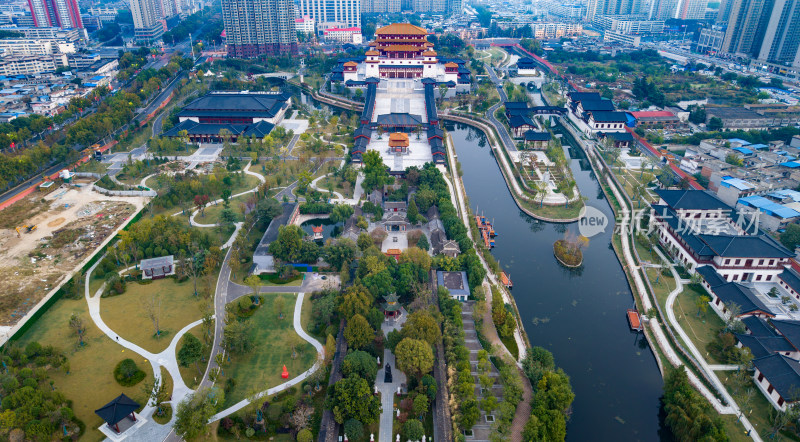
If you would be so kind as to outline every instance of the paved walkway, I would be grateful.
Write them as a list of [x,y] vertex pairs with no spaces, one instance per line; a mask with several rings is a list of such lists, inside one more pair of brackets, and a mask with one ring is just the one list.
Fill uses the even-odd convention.
[[[389,348],[385,348],[382,361],[384,365],[378,371],[375,384],[376,390],[380,393],[382,409],[380,417],[380,429],[378,437],[378,442],[395,442],[393,431],[393,420],[395,416],[394,404],[393,401],[398,388],[406,384],[407,380],[405,374],[396,367],[395,357]],[[396,320],[383,321],[381,328],[385,336],[393,330],[399,330],[407,317],[406,309],[402,309],[400,317]],[[388,383],[384,382],[385,378],[385,365],[391,366],[392,372],[392,382]]]
[[[456,177],[453,184],[448,176],[443,176],[448,186],[453,204],[457,209],[462,220],[467,227],[470,223],[468,212],[465,200],[466,191],[460,178]],[[487,277],[492,285],[497,287],[503,297],[505,303],[512,304],[513,300],[508,292],[497,279],[482,256],[477,254],[486,272]],[[514,333],[514,338],[517,343],[519,351],[519,362],[526,356],[527,349],[527,345],[522,336],[522,327],[520,323]],[[448,134],[448,140],[446,147],[450,164],[456,164],[452,140]],[[471,229],[467,228],[467,236],[474,241]],[[491,304],[489,304],[487,309],[491,310]],[[504,159],[505,155],[498,155]],[[521,366],[520,362],[516,363]]]
[[[478,381],[479,372],[478,371],[478,353],[482,350],[486,350],[481,345],[477,337],[477,333],[473,316],[474,301],[470,301],[462,304],[462,317],[464,333],[465,345],[470,352],[469,357],[471,373],[475,381],[475,393],[478,401],[482,401],[486,397],[491,394],[497,398],[498,403],[502,402],[503,396],[503,387],[499,379],[499,372],[493,363],[488,376],[495,378],[495,383],[491,388],[491,392],[484,392]],[[472,428],[473,436],[468,440],[473,441],[488,441],[492,430],[492,426],[491,422],[487,421],[487,413],[481,409],[480,417]],[[528,405],[526,420],[530,418],[530,405]],[[521,440],[522,431],[518,433],[519,440]]]
[[[533,398],[533,392],[531,384],[524,372],[520,367],[516,367],[521,378],[523,390],[523,396],[522,400],[517,406],[510,433],[511,440],[515,442],[522,442],[522,435],[525,426],[531,415],[531,402]],[[493,293],[487,282],[484,281],[485,302],[488,308],[484,309],[483,319],[483,323],[487,325],[484,331],[485,337],[489,342],[492,347],[498,346],[505,354],[513,360],[513,357],[500,339],[493,322],[491,309]]]
[[[641,294],[641,299],[644,311],[648,311],[653,306],[640,273],[631,252],[631,230],[635,221],[627,209],[621,212],[621,239],[623,256],[626,266],[630,271],[637,292]],[[723,386],[719,393],[730,405],[723,405],[717,398],[692,371],[684,367],[690,382],[711,404],[719,414],[739,414],[738,406]],[[672,365],[678,367],[684,365],[669,341],[659,323],[654,317],[647,322],[659,347]],[[680,326],[675,327],[677,323],[671,308],[674,298],[680,292],[677,288],[669,295],[673,300],[667,303],[667,314],[669,322],[685,336]],[[756,441],[762,440],[746,416],[740,415],[740,419],[745,429],[750,431],[751,438]],[[606,177],[607,183],[618,201],[627,201],[617,188],[610,177]],[[704,364],[701,368],[715,381],[715,388],[719,388],[719,380],[702,358],[697,358]],[[591,159],[597,155],[591,148],[583,149]],[[688,345],[691,345],[691,340],[684,338]],[[676,281],[680,281],[678,276],[675,272]],[[696,347],[692,354],[696,354]]]
[[[156,354],[148,351],[129,341],[119,336],[119,334],[106,325],[100,314],[100,303],[105,284],[92,295],[90,288],[91,275],[102,260],[98,260],[87,272],[85,280],[85,298],[87,302],[91,319],[97,327],[113,341],[145,358],[151,365],[155,378],[160,378],[162,365],[168,372],[173,382],[173,389],[170,403],[176,404],[193,391],[187,387],[181,376],[176,357],[176,347],[182,336],[192,328],[202,323],[202,319],[187,325],[174,335],[167,348],[161,352]],[[165,438],[172,423],[165,426],[160,425],[151,420],[146,424],[136,429],[136,433],[125,435],[133,440],[147,440],[138,436],[141,431],[143,435],[153,435],[160,434],[161,430],[149,428],[154,425],[167,428],[163,435]],[[149,419],[155,409],[148,404],[139,415]]]
[[[329,288],[336,287],[339,285],[339,277],[335,275],[333,276],[325,276],[324,280],[320,274],[307,272],[301,284],[297,286],[287,285],[261,286],[258,293],[299,293],[304,292],[309,293]],[[252,295],[252,290],[250,287],[233,282],[228,282],[228,289],[227,302],[229,303],[241,297]]]

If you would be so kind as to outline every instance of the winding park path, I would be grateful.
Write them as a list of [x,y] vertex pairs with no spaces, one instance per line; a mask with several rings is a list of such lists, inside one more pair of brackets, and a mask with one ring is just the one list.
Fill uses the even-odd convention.
[[[186,385],[181,376],[177,359],[177,347],[182,336],[194,327],[202,323],[202,320],[195,321],[183,327],[172,339],[168,347],[160,353],[152,353],[123,338],[106,324],[100,314],[100,303],[105,284],[92,295],[90,287],[91,275],[102,260],[98,260],[87,272],[85,282],[85,298],[87,302],[91,319],[98,328],[113,341],[144,358],[151,366],[156,380],[161,378],[161,366],[166,369],[173,381],[173,388],[170,402],[175,410],[178,404],[194,391]],[[225,322],[225,307],[228,303],[251,293],[249,288],[230,281],[231,270],[229,265],[230,255],[230,247],[241,230],[243,223],[237,223],[235,230],[223,247],[228,249],[222,265],[216,287],[214,304],[215,310],[215,323],[214,340],[205,373],[199,386],[210,387],[215,383],[208,376],[217,366],[215,360],[217,354],[223,354],[222,341]],[[104,434],[115,437],[105,439],[117,441],[123,439],[139,441],[181,440],[172,429],[176,416],[166,425],[157,424],[151,419],[155,408],[147,404],[140,413],[143,423],[129,429],[130,434],[114,435],[110,432]],[[302,327],[302,307],[305,296],[305,290],[312,291],[321,287],[325,282],[317,277],[305,278],[302,285],[293,287],[275,286],[260,287],[259,293],[297,293],[293,321],[294,331],[304,340],[314,346],[318,355],[325,353],[322,344],[305,332]],[[300,383],[320,368],[319,357],[313,366],[299,375],[288,381],[264,391],[251,398],[243,400],[213,416],[210,423],[236,412],[248,405],[250,401],[277,393]],[[254,172],[249,171],[250,163],[243,172],[257,177],[261,183],[265,182],[264,177]],[[193,221],[196,210],[191,217],[193,227],[206,228],[216,226],[199,224]],[[235,197],[257,191],[258,185],[252,189],[232,196]]]
[[[173,382],[173,389],[170,402],[176,404],[193,391],[184,382],[181,376],[176,358],[177,346],[182,336],[192,328],[202,323],[201,319],[185,326],[175,335],[166,349],[157,354],[150,352],[131,342],[121,337],[104,322],[100,313],[100,307],[101,295],[105,288],[105,283],[92,295],[90,288],[91,275],[102,260],[98,260],[87,272],[85,280],[85,298],[87,302],[91,319],[98,328],[112,340],[127,349],[145,358],[151,365],[155,379],[161,379],[161,366],[167,370]],[[144,440],[148,437],[154,437],[163,432],[162,439],[167,435],[168,431],[160,431],[159,427],[170,428],[156,424],[152,419],[136,430],[136,440]],[[140,413],[142,417],[149,419],[155,409],[148,403]],[[106,429],[105,424],[101,428]]]

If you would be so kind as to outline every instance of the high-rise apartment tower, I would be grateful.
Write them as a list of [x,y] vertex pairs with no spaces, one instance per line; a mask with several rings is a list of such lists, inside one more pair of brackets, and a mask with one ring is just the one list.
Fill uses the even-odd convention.
[[233,57],[249,58],[263,55],[296,54],[298,50],[294,11],[294,5],[292,0],[222,0],[222,12],[227,41],[227,48],[228,56]]

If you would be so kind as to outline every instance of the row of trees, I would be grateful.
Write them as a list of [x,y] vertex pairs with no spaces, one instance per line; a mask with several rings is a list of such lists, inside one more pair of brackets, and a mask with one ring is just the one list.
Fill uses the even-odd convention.
[[467,430],[472,428],[480,417],[479,405],[475,391],[475,383],[469,358],[470,352],[465,344],[462,317],[461,304],[450,296],[447,290],[440,286],[438,296],[440,310],[444,318],[443,335],[443,340],[448,371],[448,384],[452,397],[450,406],[453,419],[453,434],[461,434],[462,430]]
[[245,176],[241,171],[234,172],[221,168],[216,168],[212,174],[198,174],[192,171],[187,171],[170,175],[165,174],[159,175],[157,179],[160,187],[159,194],[152,202],[152,206],[158,209],[168,209],[179,207],[184,210],[190,209],[198,196],[203,197],[198,202],[202,204],[197,208],[202,210],[209,201],[222,197],[225,192],[230,197],[233,188],[242,186],[245,181]]
[[525,375],[529,378],[534,391],[534,395],[532,403],[532,415],[525,427],[523,435],[525,440],[536,440],[563,441],[566,436],[566,422],[569,417],[574,396],[568,377],[561,369],[556,369],[554,359],[551,353],[542,347],[533,347],[526,355],[522,362]]
[[[22,180],[52,164],[77,159],[79,150],[99,141],[132,121],[135,109],[139,107],[145,99],[161,88],[163,83],[170,78],[180,69],[191,65],[191,59],[175,57],[167,66],[158,70],[148,69],[139,73],[129,88],[111,96],[107,88],[97,88],[85,98],[73,99],[64,111],[52,119],[45,117],[33,116],[14,120],[0,131],[0,149],[4,151],[0,156],[0,189]],[[36,146],[22,151],[16,150],[34,135],[40,133],[55,124],[59,124],[89,109],[93,105],[97,106],[96,111],[87,117],[81,118],[62,131],[51,134]],[[145,63],[149,50],[125,53],[120,59],[120,72],[117,79],[125,81],[132,70],[139,68]],[[7,151],[13,144],[16,149],[12,152]],[[75,145],[79,149],[71,149]]]

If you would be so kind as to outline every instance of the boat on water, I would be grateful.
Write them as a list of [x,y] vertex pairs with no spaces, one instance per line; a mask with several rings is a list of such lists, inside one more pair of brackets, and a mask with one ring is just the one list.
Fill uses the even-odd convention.
[[627,316],[628,320],[631,330],[638,331],[642,331],[643,328],[640,315],[636,309],[630,308],[632,309],[627,309]]
[[496,235],[496,233],[491,222],[483,215],[475,215],[476,224],[484,240],[485,245],[487,248],[491,248],[495,246],[494,238]]
[[510,289],[513,288],[513,283],[510,277],[505,271],[501,271],[500,278],[501,276],[501,283],[506,287]]

